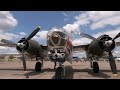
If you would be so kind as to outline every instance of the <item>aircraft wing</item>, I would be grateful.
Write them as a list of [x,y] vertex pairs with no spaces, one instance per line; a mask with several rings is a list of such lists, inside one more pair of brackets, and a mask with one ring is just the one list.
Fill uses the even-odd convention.
[[80,51],[84,50],[84,51],[88,50],[88,48],[89,44],[87,45],[83,45],[73,46],[73,51]]
[[120,46],[120,42],[116,42],[116,46]]
[[39,45],[45,50],[48,50],[48,46]]

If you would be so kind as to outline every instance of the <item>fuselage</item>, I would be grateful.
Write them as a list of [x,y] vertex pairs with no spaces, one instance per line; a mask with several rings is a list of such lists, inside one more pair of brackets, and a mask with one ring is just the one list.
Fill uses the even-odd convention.
[[62,31],[57,30],[55,31],[50,31],[47,36],[47,42],[49,53],[48,52],[49,56],[47,57],[49,57],[51,61],[57,60],[55,61],[59,60],[60,62],[60,59],[63,63],[65,60],[70,60],[70,59],[72,56],[72,51],[73,47],[69,36],[65,33]]

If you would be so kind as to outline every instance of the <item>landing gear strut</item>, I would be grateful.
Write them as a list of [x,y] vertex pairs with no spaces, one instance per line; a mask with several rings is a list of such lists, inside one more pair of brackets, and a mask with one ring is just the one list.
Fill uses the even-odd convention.
[[90,66],[93,70],[94,73],[98,73],[99,71],[99,67],[98,62],[94,61],[92,60],[94,59],[90,59]]
[[59,63],[59,66],[56,70],[55,75],[55,79],[64,79],[65,75],[65,68],[61,65],[63,64]]
[[42,67],[43,67],[43,61],[40,57],[36,57],[36,61],[37,61],[35,66],[35,70],[36,72],[40,72]]
[[56,70],[55,75],[55,79],[64,79],[64,69],[62,67],[58,67]]
[[35,70],[36,72],[40,72],[42,67],[42,66],[41,62],[37,62],[35,66]]
[[54,71],[56,68],[56,62],[54,62],[55,66],[54,64]]

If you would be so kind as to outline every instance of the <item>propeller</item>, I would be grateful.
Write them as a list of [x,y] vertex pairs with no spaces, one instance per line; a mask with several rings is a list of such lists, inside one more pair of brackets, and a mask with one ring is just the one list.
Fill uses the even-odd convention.
[[112,39],[114,40],[120,37],[120,32]]
[[110,36],[108,39],[107,37],[105,41],[104,41],[97,39],[89,35],[84,33],[80,33],[81,36],[94,40],[98,40],[98,41],[103,43],[105,45],[104,50],[108,52],[109,54],[109,63],[114,76],[117,76],[117,70],[115,61],[113,56],[112,51],[113,50],[112,45],[115,46],[113,44],[116,42],[114,40],[120,37],[120,33],[119,33],[111,40]]
[[26,39],[24,38],[21,39],[17,44],[11,41],[4,39],[1,40],[1,42],[11,45],[14,45],[18,48],[16,49],[20,51],[22,55],[22,59],[24,71],[26,71],[27,67],[26,69],[26,62],[24,54],[25,51],[29,40],[37,34],[41,27],[39,25]]
[[118,75],[117,74],[117,70],[115,61],[111,51],[110,47],[108,47],[109,56],[109,60],[110,66],[114,76]]
[[36,35],[38,31],[39,31],[41,27],[39,25],[38,28],[37,28],[29,35],[25,41],[26,42]]
[[1,39],[1,42],[11,45],[15,45],[16,47],[17,44],[11,41],[5,39]]
[[24,71],[26,71],[26,62],[24,54],[25,50],[25,48],[28,46],[26,45],[29,40],[36,35],[38,31],[39,31],[41,27],[39,25],[38,28],[35,29],[27,38],[28,39],[23,40],[23,42],[17,44],[18,47],[20,47],[22,55],[22,58]]
[[93,40],[96,40],[96,38],[94,38],[94,37],[84,33],[78,33],[82,36]]
[[24,48],[21,53],[22,53],[22,59],[24,71],[26,71],[27,67],[26,69],[26,62],[24,54]]

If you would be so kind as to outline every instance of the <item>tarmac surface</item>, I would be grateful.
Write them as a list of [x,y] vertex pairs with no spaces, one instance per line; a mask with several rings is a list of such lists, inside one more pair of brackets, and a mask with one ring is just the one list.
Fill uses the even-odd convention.
[[[27,61],[27,70],[25,73],[23,70],[22,62],[20,61],[14,61],[16,62],[10,61],[12,62],[0,62],[0,79],[56,79],[54,78],[55,72],[54,67],[54,63],[50,61],[44,61],[44,64],[41,72],[35,72],[34,68],[36,63],[36,61]],[[120,79],[120,62],[116,61],[117,68],[118,74],[118,76],[113,76],[113,75],[110,68],[109,63],[110,62],[102,61],[97,62],[99,63],[99,67],[100,69],[99,73],[93,73],[92,69],[90,67],[90,63],[89,61],[85,62],[75,62],[74,60],[72,64],[70,64],[69,62],[65,62],[64,64],[65,66],[65,79]],[[25,77],[28,76],[27,78]]]

